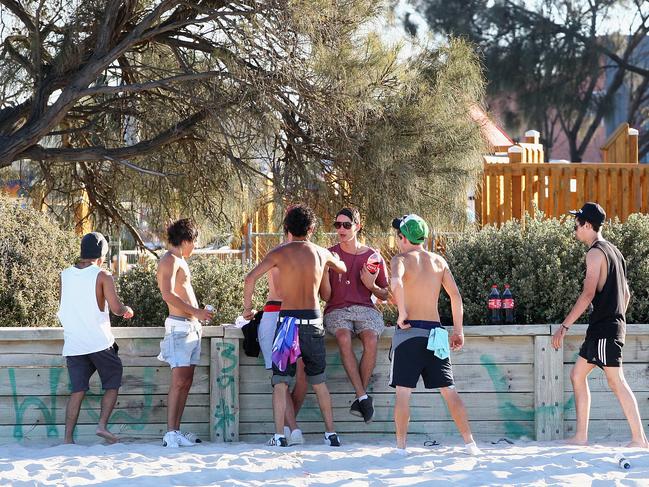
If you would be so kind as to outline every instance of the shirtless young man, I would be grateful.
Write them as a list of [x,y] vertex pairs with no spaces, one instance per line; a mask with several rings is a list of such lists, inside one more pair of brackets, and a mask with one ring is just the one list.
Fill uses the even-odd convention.
[[[258,330],[258,340],[267,370],[272,370],[272,348],[282,303],[278,288],[280,278],[278,269],[274,267],[267,273],[269,290]],[[300,358],[296,364],[296,382],[292,393],[287,388],[287,401],[284,432],[289,446],[304,444],[302,432],[297,425],[296,416],[302,404],[307,391],[307,385],[303,362]]]
[[427,348],[431,333],[437,334],[442,329],[438,309],[438,299],[442,285],[450,298],[454,325],[450,341],[450,350],[459,351],[464,344],[463,325],[463,309],[461,296],[446,261],[440,255],[424,250],[423,245],[429,232],[426,222],[419,216],[412,214],[393,220],[392,226],[396,231],[400,253],[393,257],[391,263],[391,286],[399,314],[392,345],[393,353],[390,386],[396,388],[395,421],[398,453],[405,453],[409,415],[409,402],[411,394],[421,376],[427,389],[438,388],[464,441],[469,454],[476,455],[481,453],[472,436],[465,407],[454,385],[446,333],[442,332],[443,343],[438,342],[434,352]]
[[191,283],[191,277],[186,259],[192,255],[198,235],[198,231],[191,219],[181,219],[170,225],[167,230],[169,249],[160,259],[157,274],[158,286],[169,310],[169,316],[165,321],[165,336],[161,344],[161,351],[157,359],[167,362],[171,367],[172,379],[168,395],[167,432],[163,438],[163,446],[173,447],[190,446],[202,442],[192,433],[180,431],[180,423],[189,391],[193,381],[194,369],[200,359],[202,330],[200,321],[211,321],[213,313],[199,307]]
[[571,444],[586,445],[588,440],[588,427],[591,397],[587,377],[597,365],[603,370],[610,388],[614,393],[629,424],[632,437],[628,447],[648,448],[649,444],[645,435],[636,399],[625,378],[623,370],[622,349],[625,341],[626,323],[625,314],[631,297],[626,277],[626,262],[618,249],[602,237],[601,228],[607,218],[604,210],[598,203],[588,202],[579,210],[569,212],[575,216],[574,230],[576,239],[589,247],[586,257],[586,273],[582,292],[552,339],[554,349],[559,349],[569,328],[586,310],[591,302],[593,306],[585,338],[570,376],[575,396],[576,424],[575,436],[567,441]]
[[[287,320],[293,318],[299,330],[299,343],[307,380],[315,391],[325,424],[324,443],[331,446],[341,446],[334,429],[331,399],[325,381],[326,355],[323,324],[319,306],[318,294],[323,274],[329,267],[341,273],[347,271],[344,263],[326,249],[311,243],[309,239],[315,227],[316,218],[312,210],[304,205],[296,205],[287,212],[284,219],[284,228],[288,238],[287,243],[272,250],[265,257],[245,278],[244,291],[244,318],[251,319],[255,313],[252,307],[252,297],[256,281],[270,270],[276,268],[281,276],[277,287],[282,300],[279,319],[282,324]],[[288,385],[296,371],[295,364],[290,364],[283,372],[273,363],[273,408],[275,428],[275,434],[268,445],[282,447],[289,446],[284,431],[284,425]]]

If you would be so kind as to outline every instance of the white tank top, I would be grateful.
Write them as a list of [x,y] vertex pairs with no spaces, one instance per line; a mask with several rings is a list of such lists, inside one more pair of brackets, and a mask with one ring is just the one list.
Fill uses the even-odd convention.
[[96,290],[97,278],[101,269],[94,264],[82,269],[72,266],[61,272],[61,293],[60,306],[57,315],[64,329],[64,343],[62,355],[69,356],[84,355],[107,349],[114,343],[114,337],[111,331],[108,304],[104,303],[104,311],[100,311],[97,303]]

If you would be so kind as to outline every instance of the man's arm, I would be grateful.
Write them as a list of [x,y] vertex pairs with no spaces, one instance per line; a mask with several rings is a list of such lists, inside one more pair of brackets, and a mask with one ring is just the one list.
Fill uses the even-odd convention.
[[393,297],[398,309],[397,327],[398,326],[403,329],[410,328],[410,325],[403,323],[407,318],[407,314],[405,306],[405,300],[403,284],[403,277],[405,273],[405,267],[402,256],[397,255],[392,258],[391,263],[391,285]]
[[555,349],[558,349],[561,345],[563,338],[571,325],[585,312],[595,295],[599,278],[602,263],[605,258],[603,253],[596,249],[592,249],[587,253],[586,260],[586,274],[582,291],[571,310],[563,321],[561,326],[554,335],[552,342]]
[[321,283],[319,289],[319,293],[320,297],[323,301],[328,302],[331,298],[332,291],[330,282],[329,277],[329,272],[327,267],[323,273]]
[[461,295],[453,276],[446,262],[443,262],[444,270],[442,280],[442,286],[449,297],[451,302],[451,308],[453,320],[453,333],[450,340],[452,350],[459,350],[462,346],[464,341],[463,336],[463,304]]
[[380,300],[385,301],[388,297],[389,293],[388,288],[384,262],[382,261],[377,272],[373,274],[368,271],[366,265],[363,265],[361,269],[361,273],[360,277],[362,282],[369,291]]
[[276,251],[270,251],[264,258],[264,259],[247,274],[244,280],[244,297],[243,301],[244,306],[243,315],[243,319],[253,319],[255,312],[252,308],[252,299],[254,292],[256,281],[271,269],[276,266]]
[[104,297],[108,303],[111,312],[115,315],[124,317],[125,319],[129,319],[134,315],[133,311],[130,307],[123,305],[117,293],[113,277],[111,273],[106,270],[102,270],[99,274],[100,283],[102,287]]
[[333,253],[326,249],[325,248],[327,258],[326,265],[328,267],[338,274],[344,274],[347,270],[346,264],[341,260],[337,254]]
[[168,254],[161,258],[158,268],[157,275],[158,286],[164,301],[170,306],[181,310],[188,315],[193,316],[200,320],[208,320],[212,317],[206,317],[205,313],[209,313],[205,310],[194,307],[191,303],[187,302],[175,293],[175,281],[178,268],[172,255]]

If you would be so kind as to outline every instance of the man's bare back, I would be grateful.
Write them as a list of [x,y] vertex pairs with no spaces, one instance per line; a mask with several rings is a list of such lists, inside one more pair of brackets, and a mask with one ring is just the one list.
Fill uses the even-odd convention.
[[399,265],[403,266],[403,282],[405,305],[408,319],[417,320],[439,321],[438,300],[445,273],[448,267],[444,259],[437,254],[422,250],[414,250],[395,255]]
[[[198,304],[191,283],[191,276],[187,262],[184,258],[181,258],[168,251],[162,257],[159,262],[157,275],[158,285],[162,293],[164,299],[168,306],[170,315],[187,317],[188,318],[198,318],[190,310],[189,306],[182,306],[183,302],[188,305],[193,308],[198,308]],[[175,299],[168,299],[169,294],[177,296],[182,302],[182,304]]]

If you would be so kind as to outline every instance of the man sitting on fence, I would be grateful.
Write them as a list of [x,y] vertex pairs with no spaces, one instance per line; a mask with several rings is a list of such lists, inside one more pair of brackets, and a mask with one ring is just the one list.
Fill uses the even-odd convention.
[[186,259],[192,255],[198,235],[198,231],[191,219],[181,219],[168,226],[167,233],[170,247],[160,260],[157,273],[157,281],[163,300],[168,304],[169,316],[165,321],[165,336],[161,344],[161,349],[158,359],[169,363],[171,370],[171,383],[168,395],[167,408],[167,432],[163,438],[163,446],[171,447],[190,446],[201,442],[193,433],[180,431],[180,424],[186,402],[193,380],[195,366],[200,362],[202,329],[200,321],[210,321],[214,313],[199,307],[192,287],[190,271]]
[[588,425],[590,409],[590,392],[587,380],[588,376],[596,366],[602,368],[612,391],[616,395],[631,429],[632,438],[629,447],[649,448],[640,416],[636,399],[624,376],[622,364],[622,348],[624,344],[626,328],[625,315],[630,296],[626,275],[626,262],[618,249],[602,237],[601,228],[606,218],[605,212],[599,204],[588,202],[580,210],[569,212],[575,216],[574,232],[577,239],[590,247],[586,256],[586,273],[582,292],[560,327],[553,336],[553,345],[558,351],[569,328],[587,309],[592,302],[593,308],[590,314],[586,336],[570,376],[575,396],[576,424],[575,436],[567,441],[572,444],[586,445],[588,440]]
[[457,427],[462,436],[469,454],[476,455],[481,453],[473,440],[464,404],[455,389],[450,360],[448,332],[441,326],[438,309],[438,299],[442,286],[450,297],[454,325],[450,345],[453,351],[460,350],[464,343],[462,300],[457,286],[445,260],[441,256],[425,250],[422,246],[428,236],[429,230],[426,222],[417,215],[412,214],[393,220],[392,225],[396,231],[400,254],[393,257],[391,263],[391,284],[394,298],[399,312],[392,347],[393,353],[390,377],[390,386],[396,388],[396,398],[394,410],[398,453],[405,453],[408,424],[410,415],[409,404],[411,394],[421,376],[427,389],[438,388]]
[[107,424],[116,402],[121,383],[123,370],[116,343],[111,330],[109,309],[116,315],[129,319],[133,316],[133,309],[122,304],[117,294],[113,278],[109,271],[102,268],[109,245],[101,233],[95,232],[85,235],[81,241],[81,258],[77,264],[66,269],[60,274],[60,306],[57,315],[64,329],[64,343],[62,355],[65,356],[71,385],[71,394],[66,408],[65,443],[74,443],[73,435],[84,396],[89,389],[89,380],[96,370],[99,374],[104,392],[101,402],[101,409],[96,434],[110,443],[118,442],[118,438],[107,429]]
[[[284,219],[284,228],[289,240],[286,244],[275,248],[245,277],[243,318],[250,319],[256,314],[252,308],[252,298],[256,281],[267,272],[275,268],[280,272],[279,293],[282,298],[282,308],[279,315],[279,326],[273,350],[273,406],[275,434],[269,441],[270,446],[289,446],[284,431],[284,425],[288,385],[295,373],[296,349],[298,345],[304,363],[307,380],[315,391],[325,424],[324,444],[338,447],[340,443],[334,429],[331,399],[325,381],[326,355],[323,326],[319,306],[318,294],[323,274],[330,267],[343,274],[346,270],[344,263],[326,249],[308,241],[314,230],[316,218],[314,212],[305,205],[296,205],[287,212]],[[286,351],[288,355],[282,352],[282,339],[294,337],[297,331],[298,336]]]

